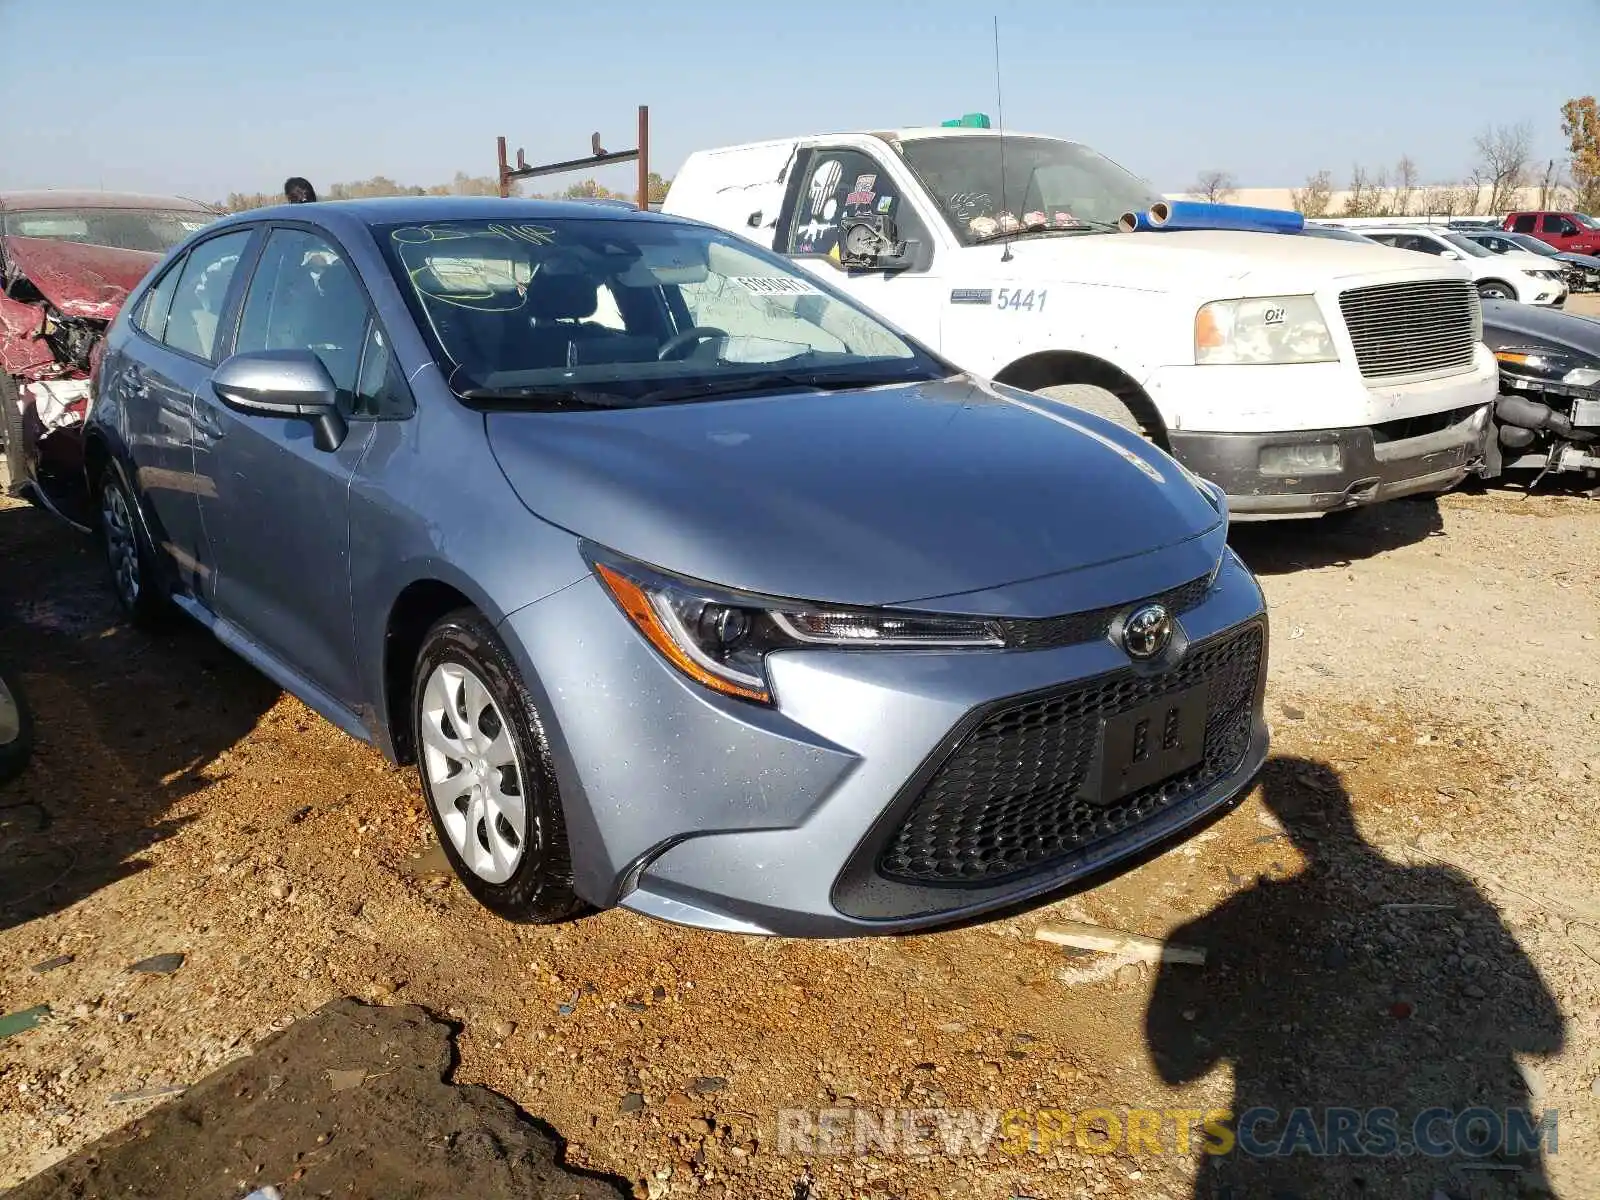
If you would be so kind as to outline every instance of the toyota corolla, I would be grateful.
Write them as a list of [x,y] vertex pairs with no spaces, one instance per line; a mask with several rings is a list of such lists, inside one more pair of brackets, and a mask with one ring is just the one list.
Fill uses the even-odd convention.
[[1139,436],[1084,411],[965,374],[841,294],[744,239],[678,218],[581,204],[419,197],[258,210],[222,220],[188,239],[132,295],[110,330],[87,430],[87,476],[118,600],[139,624],[180,609],[332,722],[399,762],[415,761],[442,848],[474,897],[508,919],[548,922],[612,904],[709,929],[798,936],[903,931],[967,918],[1097,876],[1189,831],[1242,794],[1263,761],[1267,624],[1258,584],[1226,545],[1226,500]]

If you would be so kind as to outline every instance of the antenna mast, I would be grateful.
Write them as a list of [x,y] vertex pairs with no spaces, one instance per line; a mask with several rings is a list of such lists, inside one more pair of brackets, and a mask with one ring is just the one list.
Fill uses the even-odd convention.
[[[1006,171],[1005,154],[1006,132],[1004,119],[998,29],[998,14],[993,19],[993,35],[996,89],[996,108],[999,130],[1000,185],[1002,210],[1002,224],[1005,217],[1009,215],[1009,207],[1006,195]],[[1013,258],[1011,242],[1008,238],[1005,242],[1001,262],[1010,262]]]

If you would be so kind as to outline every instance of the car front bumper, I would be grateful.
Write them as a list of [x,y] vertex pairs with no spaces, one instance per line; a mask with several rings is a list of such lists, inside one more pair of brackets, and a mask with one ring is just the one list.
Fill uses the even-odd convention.
[[[903,932],[960,921],[1103,875],[1180,836],[1243,795],[1265,759],[1268,740],[1262,710],[1267,637],[1264,601],[1255,580],[1229,550],[1208,592],[1176,619],[1187,654],[1158,668],[1137,667],[1109,637],[1041,650],[893,652],[810,649],[770,655],[770,676],[778,704],[772,708],[722,698],[681,677],[649,648],[591,577],[510,616],[501,628],[523,672],[551,745],[571,842],[575,888],[591,903],[624,907],[676,923],[751,935],[834,936]],[[1097,809],[1108,815],[1091,836],[1054,842],[1015,871],[952,882],[885,873],[886,848],[907,825],[933,772],[1022,707],[1057,705],[1060,696],[1094,695],[1106,703],[1063,722],[1028,743],[1044,769],[1059,771],[1088,740],[1099,744],[1101,718],[1185,684],[1227,659],[1228,683],[1203,680],[1218,729],[1230,739],[1213,757],[1212,724],[1206,724],[1204,769]],[[967,811],[965,828],[989,830],[986,854],[999,841],[1026,858],[1028,836],[1083,800],[1068,793],[1027,792],[1033,826],[1014,809],[1030,782],[1004,769],[988,783],[994,811]],[[921,806],[919,830],[937,839],[940,818]],[[1259,646],[1245,660],[1233,646]]]
[[[1442,491],[1461,481],[1482,460],[1489,428],[1490,407],[1485,405],[1425,420],[1401,421],[1382,426],[1267,434],[1171,433],[1173,453],[1192,471],[1225,490],[1233,518],[1241,520],[1316,515],[1408,495]],[[1325,456],[1337,449],[1337,463],[1294,474],[1270,465],[1270,455],[1287,447],[1314,447]]]

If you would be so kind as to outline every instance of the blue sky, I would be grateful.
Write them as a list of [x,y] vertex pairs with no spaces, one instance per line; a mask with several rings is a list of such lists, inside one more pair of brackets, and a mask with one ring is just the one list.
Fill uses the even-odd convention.
[[[1600,2],[1510,5],[1503,0],[1351,0],[1313,5],[1236,0],[1032,0],[764,4],[723,0],[589,0],[579,3],[489,0],[271,0],[1,0],[0,188],[75,185],[220,197],[231,191],[276,191],[287,174],[304,174],[319,185],[382,174],[421,185],[493,170],[497,133],[539,162],[585,154],[593,128],[614,148],[633,145],[636,105],[651,105],[653,164],[669,175],[691,149],[812,130],[917,124],[995,107],[990,19],[999,15],[1007,127],[1083,139],[1167,190],[1183,188],[1204,167],[1228,169],[1243,185],[1293,185],[1323,166],[1342,184],[1354,162],[1389,164],[1409,152],[1426,182],[1463,177],[1472,162],[1472,136],[1489,123],[1532,122],[1540,160],[1563,153],[1558,110],[1563,99],[1600,85]],[[601,179],[626,187],[628,167]]]

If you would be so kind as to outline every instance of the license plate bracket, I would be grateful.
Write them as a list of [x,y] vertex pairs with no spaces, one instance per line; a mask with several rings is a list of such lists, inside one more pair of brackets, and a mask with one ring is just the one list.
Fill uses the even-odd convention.
[[1101,727],[1099,785],[1094,798],[1099,804],[1109,804],[1190,768],[1203,760],[1209,686],[1202,684],[1158,698],[1104,720]]

